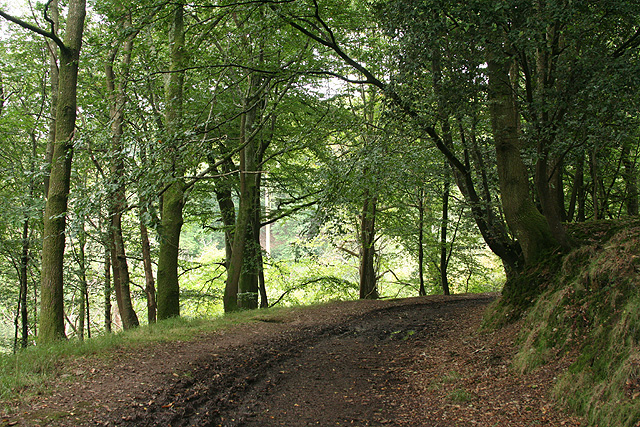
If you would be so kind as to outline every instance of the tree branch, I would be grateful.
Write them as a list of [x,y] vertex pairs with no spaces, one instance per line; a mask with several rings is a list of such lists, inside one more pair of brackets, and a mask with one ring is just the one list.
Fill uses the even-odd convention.
[[[38,27],[6,13],[0,9],[0,15],[7,20],[16,24],[26,29],[41,35],[52,40],[62,50],[66,52],[68,49],[60,38],[53,32],[49,32],[42,29]],[[51,1],[46,4],[48,5]],[[49,21],[51,19],[46,19]]]

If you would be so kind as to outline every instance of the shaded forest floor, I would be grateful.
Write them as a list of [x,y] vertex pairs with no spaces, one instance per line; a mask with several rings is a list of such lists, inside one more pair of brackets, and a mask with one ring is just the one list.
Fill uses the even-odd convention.
[[257,314],[252,322],[200,337],[192,342],[170,342],[137,349],[117,349],[108,357],[88,357],[64,362],[53,382],[50,394],[29,397],[0,419],[0,425],[63,426],[319,426],[581,426],[584,422],[557,409],[549,396],[555,378],[570,362],[562,359],[525,375],[516,374],[509,369],[519,325],[513,325],[495,332],[478,333],[483,312],[492,299],[491,295],[465,295],[450,297],[436,296],[389,301],[355,301],[265,315]]

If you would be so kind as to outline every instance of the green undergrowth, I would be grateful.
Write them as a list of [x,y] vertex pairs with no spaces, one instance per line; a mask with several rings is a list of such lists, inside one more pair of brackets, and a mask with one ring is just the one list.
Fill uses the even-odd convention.
[[64,378],[64,371],[68,365],[66,362],[85,357],[106,358],[112,357],[116,350],[125,350],[165,342],[194,340],[206,333],[226,328],[234,325],[256,321],[279,321],[296,308],[275,308],[253,311],[244,311],[225,315],[210,319],[194,319],[176,318],[164,320],[154,324],[142,326],[133,330],[103,335],[83,341],[71,340],[48,345],[38,345],[19,351],[15,354],[0,354],[0,409],[10,410],[8,405],[16,399],[35,394],[46,393],[51,380]]
[[[567,371],[558,378],[554,392],[558,400],[571,410],[586,417],[590,425],[623,427],[640,426],[640,219],[623,221],[602,221],[572,226],[569,231],[576,244],[574,249],[566,255],[547,262],[555,267],[538,276],[532,270],[526,278],[539,287],[541,294],[521,311],[524,317],[520,349],[513,363],[515,369],[522,372],[531,370],[548,362],[565,356],[571,363]],[[490,323],[501,314],[509,313],[509,306],[498,303],[488,318]]]

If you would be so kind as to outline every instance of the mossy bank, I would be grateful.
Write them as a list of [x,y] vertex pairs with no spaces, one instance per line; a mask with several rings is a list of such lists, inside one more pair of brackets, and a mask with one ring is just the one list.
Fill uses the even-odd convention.
[[514,299],[504,295],[488,314],[487,320],[523,318],[520,349],[512,364],[516,370],[527,371],[558,358],[564,358],[570,362],[568,369],[558,378],[554,391],[558,400],[568,408],[586,416],[590,425],[623,427],[640,425],[640,218],[626,221],[601,221],[571,226],[569,231],[575,243],[574,249],[565,255],[555,254],[517,280],[529,281],[529,288],[538,290],[538,295],[532,292],[527,293],[526,298]]

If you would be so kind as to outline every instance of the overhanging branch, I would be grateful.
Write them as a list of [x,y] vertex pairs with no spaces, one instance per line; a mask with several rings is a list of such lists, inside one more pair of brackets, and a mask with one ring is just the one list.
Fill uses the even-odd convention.
[[0,10],[0,15],[7,20],[16,24],[26,29],[41,35],[52,40],[61,50],[66,52],[69,50],[62,41],[54,32],[46,31],[36,26],[4,12],[5,11]]

